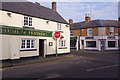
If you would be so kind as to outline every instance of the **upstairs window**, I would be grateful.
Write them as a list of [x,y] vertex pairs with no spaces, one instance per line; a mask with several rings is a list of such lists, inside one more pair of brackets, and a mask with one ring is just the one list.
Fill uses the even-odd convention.
[[92,36],[92,28],[89,28],[88,31],[88,36]]
[[114,27],[113,27],[111,28],[110,29],[110,35],[114,35]]
[[61,25],[60,23],[57,23],[57,30],[60,31],[62,30]]
[[24,17],[24,26],[32,26],[32,18],[30,17]]

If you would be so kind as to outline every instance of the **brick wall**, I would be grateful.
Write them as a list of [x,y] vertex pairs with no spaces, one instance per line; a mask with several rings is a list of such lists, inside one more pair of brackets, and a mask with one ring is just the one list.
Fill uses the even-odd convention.
[[110,31],[110,28],[108,27],[106,27],[106,35],[109,35]]
[[98,28],[94,28],[92,29],[93,31],[93,36],[98,36]]
[[87,36],[87,29],[81,29],[81,36]]
[[118,36],[118,28],[114,28],[114,36]]
[[79,36],[80,34],[80,30],[72,30],[73,32],[73,36]]
[[[79,30],[72,30],[73,32],[73,36],[88,36],[88,30],[86,29],[81,29]],[[119,28],[114,28],[114,32],[115,36],[118,36],[118,33],[120,37],[120,28],[118,29]],[[98,28],[92,28],[93,32],[93,36],[98,36]],[[106,31],[106,35],[110,35],[110,27],[105,27]]]

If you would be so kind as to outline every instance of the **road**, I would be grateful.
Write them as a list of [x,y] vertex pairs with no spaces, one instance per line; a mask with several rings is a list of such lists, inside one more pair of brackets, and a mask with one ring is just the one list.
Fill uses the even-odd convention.
[[19,66],[3,69],[2,74],[3,72],[3,78],[37,78],[41,79],[56,78],[118,78],[118,67],[119,65],[118,60],[118,56],[120,56],[116,53],[110,53],[102,54],[104,53],[99,54],[95,53],[83,53],[73,52],[69,55],[73,55],[77,56],[77,57],[65,60],[62,60],[52,61],[44,63],[40,63],[28,65]]

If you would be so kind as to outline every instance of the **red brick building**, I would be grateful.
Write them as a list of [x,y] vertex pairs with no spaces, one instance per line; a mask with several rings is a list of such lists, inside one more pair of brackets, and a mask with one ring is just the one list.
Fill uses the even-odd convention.
[[90,19],[89,15],[86,15],[85,17],[85,21],[81,22],[74,23],[70,23],[73,22],[74,21],[70,20],[71,22],[69,22],[71,26],[71,36],[77,36],[78,38],[78,49],[91,50],[103,51],[110,50],[119,50],[120,46],[120,26],[118,25],[118,21],[116,20],[90,20]]

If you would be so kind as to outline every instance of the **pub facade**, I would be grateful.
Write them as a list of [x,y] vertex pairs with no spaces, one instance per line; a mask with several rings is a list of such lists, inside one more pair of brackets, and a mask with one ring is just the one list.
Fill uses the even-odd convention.
[[70,35],[69,26],[67,22],[60,16],[56,10],[56,2],[52,2],[52,9],[44,7],[37,3],[27,2],[6,2],[2,3],[2,9],[0,10],[0,14],[2,18],[0,21],[0,35],[2,38],[2,43],[1,41],[2,49],[2,56],[0,59],[1,60],[5,60],[10,59],[14,60],[15,59],[19,59],[25,57],[43,56],[44,57],[48,55],[52,55],[56,54],[56,42],[53,36],[53,33],[56,32],[60,32],[61,35],[59,39],[57,39],[57,50],[58,54],[61,54],[70,53],[70,44],[69,46],[70,40]]

